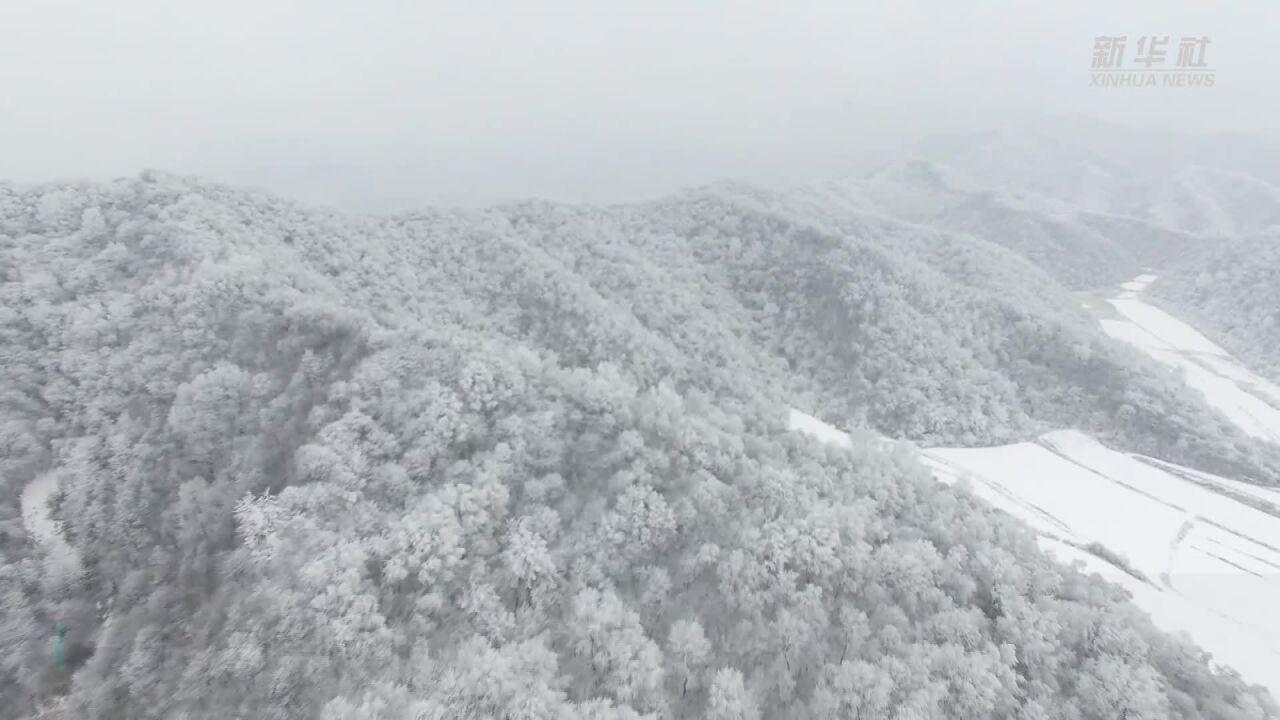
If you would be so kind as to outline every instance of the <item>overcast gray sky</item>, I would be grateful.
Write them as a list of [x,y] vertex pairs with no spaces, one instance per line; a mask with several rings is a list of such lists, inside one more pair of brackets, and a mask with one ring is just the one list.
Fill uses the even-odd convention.
[[[33,0],[5,3],[0,38],[0,179],[18,180],[125,175],[152,167],[260,186],[314,201],[383,211],[425,203],[477,204],[530,196],[576,201],[629,201],[720,178],[781,182],[836,175],[921,134],[986,127],[1041,113],[1082,115],[1133,126],[1198,132],[1228,130],[1276,135],[1280,106],[1280,3],[1270,0],[1216,2],[1204,0],[1027,2],[752,2],[745,0],[648,0],[630,3],[574,0],[436,2],[419,0],[226,0],[199,4],[160,0]],[[1098,88],[1088,86],[1093,37],[1104,34],[1210,36],[1207,60],[1219,73],[1214,88]]]

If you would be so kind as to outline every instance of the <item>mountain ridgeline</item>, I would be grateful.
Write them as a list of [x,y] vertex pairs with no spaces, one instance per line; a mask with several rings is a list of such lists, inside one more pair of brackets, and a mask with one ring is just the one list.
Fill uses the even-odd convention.
[[[1020,523],[930,476],[909,446],[878,438],[975,446],[1026,438],[1053,426],[1085,428],[1113,446],[1259,482],[1280,477],[1277,449],[1248,439],[1169,373],[1101,334],[1073,296],[1026,258],[994,241],[863,210],[856,199],[815,190],[775,193],[737,185],[694,191],[649,204],[601,208],[529,203],[483,210],[436,210],[391,217],[352,217],[195,180],[153,173],[113,183],[0,188],[0,598],[0,694],[5,708],[33,708],[57,699],[71,718],[771,718],[1274,718],[1275,702],[1187,642],[1158,632],[1121,589],[1052,561]],[[53,475],[52,514],[83,565],[72,578],[49,578],[39,545],[27,542],[19,506],[23,487]],[[786,429],[788,405],[861,432],[853,449],[828,448]],[[50,627],[60,621],[80,649],[62,674],[52,669]]]

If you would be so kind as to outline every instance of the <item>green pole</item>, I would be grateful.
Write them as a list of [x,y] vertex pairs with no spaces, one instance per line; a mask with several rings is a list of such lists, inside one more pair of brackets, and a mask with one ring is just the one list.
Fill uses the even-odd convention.
[[55,640],[54,649],[54,663],[56,671],[60,673],[65,671],[64,652],[64,642],[66,627],[60,622],[54,625]]

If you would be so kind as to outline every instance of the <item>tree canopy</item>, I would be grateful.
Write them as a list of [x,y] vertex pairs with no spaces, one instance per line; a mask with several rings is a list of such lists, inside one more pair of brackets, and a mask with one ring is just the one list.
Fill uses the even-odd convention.
[[[1043,556],[1029,530],[963,491],[934,482],[909,446],[871,441],[830,448],[786,430],[785,403],[806,404],[830,419],[918,441],[992,442],[1064,420],[1106,431],[1133,448],[1211,468],[1265,468],[1275,461],[1167,378],[1091,329],[1047,278],[1013,255],[980,241],[825,209],[801,221],[795,201],[742,187],[700,191],[644,206],[580,208],[539,204],[358,219],[194,180],[150,174],[109,184],[0,187],[0,530],[0,691],[6,708],[34,707],[58,695],[72,718],[930,718],[1268,718],[1273,701],[1184,641],[1158,633],[1121,590]],[[52,587],[15,511],[22,486],[46,475],[58,482],[51,510],[84,566],[70,582]],[[61,675],[50,670],[48,628],[58,621],[88,650]]]

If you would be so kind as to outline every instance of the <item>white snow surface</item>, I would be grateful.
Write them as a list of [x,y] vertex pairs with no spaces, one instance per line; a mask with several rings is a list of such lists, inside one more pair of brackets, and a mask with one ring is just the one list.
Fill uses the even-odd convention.
[[[1027,523],[1039,536],[1043,550],[1126,588],[1157,625],[1170,632],[1187,634],[1221,664],[1235,668],[1247,681],[1265,686],[1280,697],[1280,597],[1280,518],[1235,499],[1241,494],[1280,504],[1280,493],[1148,458],[1114,451],[1076,430],[1062,430],[1045,434],[1033,441],[983,448],[933,448],[921,450],[921,458],[939,480],[950,484],[964,477],[975,495]],[[847,434],[811,416],[792,409],[790,428],[846,448],[853,443]],[[1095,542],[1125,559],[1128,569],[1085,550]]]
[[791,408],[789,415],[789,428],[812,436],[825,443],[845,447],[852,447],[851,437],[846,433],[812,416]]
[[1224,350],[1187,324],[1141,300],[1138,294],[1156,278],[1151,275],[1143,275],[1121,286],[1125,290],[1108,301],[1124,319],[1101,319],[1101,326],[1108,335],[1134,346],[1158,361],[1182,372],[1187,384],[1201,392],[1209,403],[1250,436],[1280,444],[1280,387],[1256,375],[1241,365]]
[[49,582],[56,584],[70,581],[81,572],[81,561],[78,551],[67,542],[58,523],[50,516],[49,501],[58,486],[57,477],[49,472],[35,478],[24,487],[21,494],[21,507],[24,528],[33,540],[45,553],[46,577]]
[[1157,279],[1157,276],[1152,274],[1143,274],[1130,281],[1121,284],[1121,288],[1126,291],[1137,293],[1143,291],[1153,282]]

